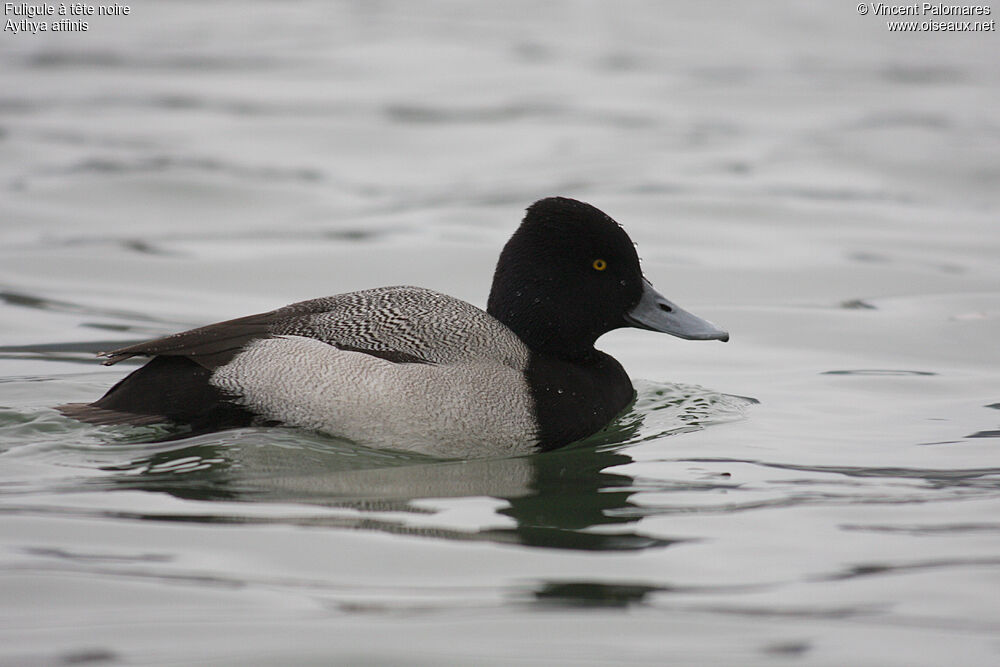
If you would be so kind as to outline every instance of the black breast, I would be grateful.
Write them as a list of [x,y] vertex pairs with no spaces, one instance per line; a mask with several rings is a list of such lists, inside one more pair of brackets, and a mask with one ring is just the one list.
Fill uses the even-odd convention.
[[583,360],[568,361],[544,355],[532,354],[526,373],[536,409],[536,414],[540,429],[540,450],[546,451],[560,447],[593,434],[611,422],[634,398],[634,389],[624,369],[614,358],[595,350]]

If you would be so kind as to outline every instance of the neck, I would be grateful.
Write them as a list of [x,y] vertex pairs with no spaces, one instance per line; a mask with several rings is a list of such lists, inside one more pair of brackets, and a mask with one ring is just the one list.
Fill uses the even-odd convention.
[[491,301],[487,312],[513,331],[527,347],[537,354],[568,360],[582,360],[592,357],[596,352],[594,345],[597,335],[584,335],[574,323],[542,314],[546,308],[523,310],[498,307]]

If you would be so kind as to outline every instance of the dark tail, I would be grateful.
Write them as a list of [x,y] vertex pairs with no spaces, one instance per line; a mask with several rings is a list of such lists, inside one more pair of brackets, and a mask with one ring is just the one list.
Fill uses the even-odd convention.
[[233,402],[232,397],[209,383],[211,371],[185,357],[175,356],[158,356],[114,385],[102,398],[90,404],[74,403],[58,406],[58,410],[64,415],[87,423],[106,425],[131,425],[172,424],[189,426],[192,432],[188,435],[248,426],[254,421],[254,414]]

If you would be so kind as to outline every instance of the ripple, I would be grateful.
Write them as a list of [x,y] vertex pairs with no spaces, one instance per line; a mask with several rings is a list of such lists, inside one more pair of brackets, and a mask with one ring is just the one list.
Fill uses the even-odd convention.
[[539,118],[549,121],[574,121],[603,126],[611,126],[626,129],[645,128],[656,124],[655,120],[649,116],[600,110],[576,109],[546,102],[529,101],[473,107],[420,105],[408,103],[388,104],[383,111],[389,121],[404,124],[443,124],[452,125],[472,123],[497,124]]
[[855,565],[836,573],[816,578],[822,581],[841,581],[888,574],[897,574],[923,570],[951,568],[964,568],[972,566],[983,567],[992,567],[1000,565],[1000,558],[953,558],[911,562],[907,563],[866,563]]
[[637,378],[634,382],[637,392],[637,396],[632,406],[610,425],[600,432],[581,441],[578,446],[634,444],[667,436],[702,430],[713,425],[735,422],[744,419],[748,408],[760,402],[755,398],[725,394],[694,385],[671,383],[657,383]]
[[765,462],[756,462],[756,464],[774,468],[823,473],[832,473],[854,478],[889,478],[921,480],[935,488],[954,487],[970,487],[1000,490],[1000,468],[936,469],[896,467],[866,467],[819,465],[813,466]]
[[966,72],[959,68],[941,65],[926,65],[897,63],[881,69],[881,77],[890,83],[897,83],[909,85],[943,84],[956,85],[967,79]]
[[904,370],[896,369],[854,369],[850,370],[833,370],[819,373],[823,375],[864,376],[936,376],[938,373],[926,371]]
[[844,309],[861,310],[873,310],[878,309],[873,304],[861,299],[852,299],[841,302],[840,307]]
[[843,524],[839,526],[843,530],[879,533],[894,533],[918,536],[942,536],[947,537],[964,534],[991,533],[1000,534],[1000,523],[951,523],[947,524],[928,524],[906,525],[878,524]]
[[25,58],[25,64],[29,67],[43,69],[70,68],[76,70],[81,68],[116,69],[132,69],[145,70],[151,68],[167,70],[252,70],[267,69],[277,66],[278,61],[258,55],[250,56],[211,56],[196,53],[160,56],[147,54],[140,51],[131,53],[126,57],[119,53],[111,51],[80,50],[44,50]]
[[120,657],[116,652],[110,649],[97,647],[99,648],[82,648],[69,651],[60,655],[58,659],[62,664],[71,665],[90,664],[88,663],[110,664],[118,661]]
[[125,554],[109,553],[86,553],[51,547],[26,547],[21,550],[30,555],[82,563],[154,563],[171,562],[175,560],[174,555],[159,553]]
[[541,603],[565,606],[619,608],[625,608],[635,605],[647,604],[650,594],[666,590],[664,587],[642,584],[616,584],[585,581],[555,581],[544,583],[532,592],[534,600]]
[[0,294],[0,302],[12,306],[48,311],[99,316],[156,322],[166,322],[163,320],[134,311],[99,308],[79,303],[62,300],[53,299],[15,290],[2,290]]
[[1000,438],[1000,430],[986,430],[982,431],[979,431],[966,436],[966,438]]
[[211,158],[162,155],[156,155],[135,158],[130,160],[103,157],[86,159],[65,169],[65,174],[114,174],[159,173],[170,171],[199,171],[225,174],[240,180],[317,182],[323,179],[322,172],[316,168],[306,167],[290,168],[267,166],[247,166]]

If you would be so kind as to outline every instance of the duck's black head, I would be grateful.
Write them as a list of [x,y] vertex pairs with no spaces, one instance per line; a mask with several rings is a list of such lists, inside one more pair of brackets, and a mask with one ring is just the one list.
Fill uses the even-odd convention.
[[620,225],[600,210],[588,204],[568,198],[554,197],[540,200],[529,207],[522,223],[503,249],[498,262],[488,303],[488,312],[512,329],[534,351],[563,358],[580,358],[589,355],[597,338],[613,329],[630,326],[660,331],[686,338],[728,340],[728,334],[715,326],[682,310],[659,294],[643,276],[634,244]]

